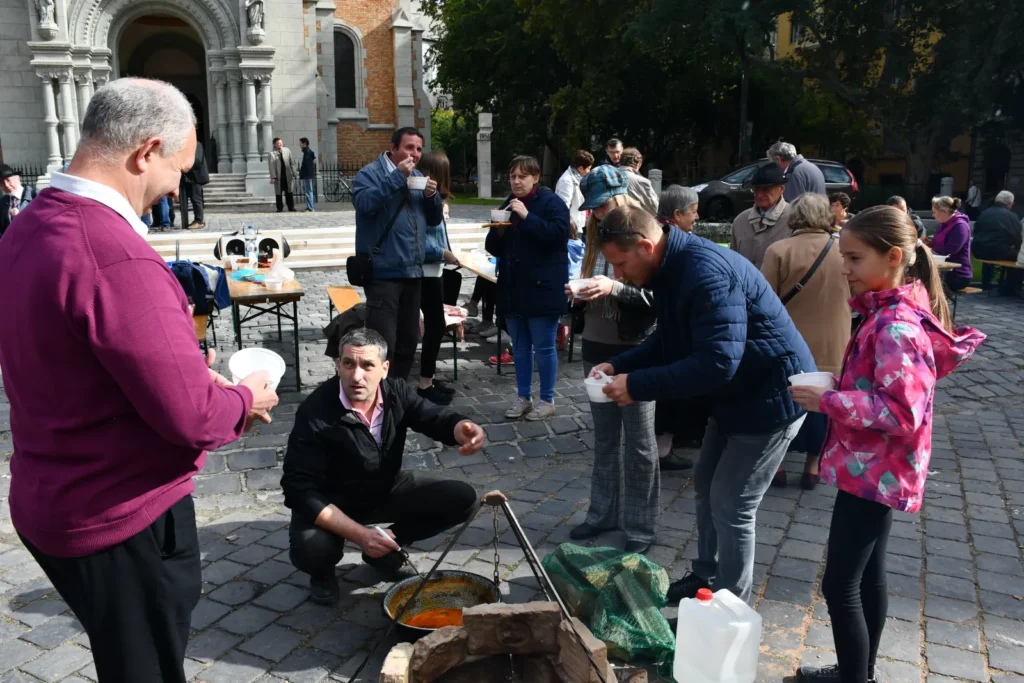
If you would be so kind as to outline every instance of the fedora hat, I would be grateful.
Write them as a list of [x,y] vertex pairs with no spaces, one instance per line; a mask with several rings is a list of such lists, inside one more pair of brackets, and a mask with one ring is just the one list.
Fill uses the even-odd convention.
[[744,188],[757,188],[770,187],[784,185],[788,179],[781,167],[776,161],[764,161],[759,163],[757,168],[749,180],[744,183]]

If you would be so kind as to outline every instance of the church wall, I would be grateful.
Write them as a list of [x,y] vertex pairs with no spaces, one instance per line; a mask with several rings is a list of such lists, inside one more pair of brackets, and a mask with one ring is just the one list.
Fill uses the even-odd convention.
[[41,94],[42,82],[30,64],[32,56],[27,44],[32,38],[28,4],[23,0],[0,0],[0,61],[3,65],[0,75],[0,145],[3,162],[16,167],[21,165],[44,166],[47,160],[47,151]]
[[265,44],[275,47],[272,89],[274,119],[273,126],[274,137],[280,137],[293,153],[297,153],[300,137],[316,138],[317,125],[316,112],[316,89],[315,82],[316,70],[315,37],[310,35],[306,22],[304,3],[291,0],[265,0],[265,26],[267,33]]

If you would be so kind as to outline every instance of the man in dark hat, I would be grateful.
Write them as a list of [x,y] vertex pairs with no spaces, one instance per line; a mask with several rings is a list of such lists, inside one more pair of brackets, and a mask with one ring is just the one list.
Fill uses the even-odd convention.
[[744,186],[754,190],[754,207],[734,218],[730,248],[751,261],[756,268],[760,270],[767,248],[773,243],[791,235],[788,225],[789,219],[789,205],[783,196],[787,179],[780,165],[772,160],[760,163],[754,174]]
[[30,201],[36,196],[36,192],[31,188],[22,186],[19,173],[6,164],[1,164],[0,169],[0,187],[2,187],[3,195],[0,199],[0,238],[16,216],[27,207]]

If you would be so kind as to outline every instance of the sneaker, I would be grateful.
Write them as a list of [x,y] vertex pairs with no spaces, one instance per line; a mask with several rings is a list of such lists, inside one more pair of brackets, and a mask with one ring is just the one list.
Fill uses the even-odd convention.
[[693,463],[690,459],[683,457],[671,450],[668,455],[659,459],[659,467],[661,471],[679,471],[691,469],[693,467]]
[[688,572],[683,578],[670,584],[667,594],[667,598],[670,603],[677,603],[681,600],[687,598],[695,598],[698,590],[702,588],[710,588],[710,584],[705,580],[692,572]]
[[397,580],[405,576],[402,569],[405,562],[403,557],[398,551],[393,551],[379,558],[371,558],[363,552],[361,556],[364,563],[374,568],[387,578],[391,580]]
[[442,390],[435,383],[425,389],[421,388],[417,388],[417,394],[422,398],[438,405],[449,405],[452,401],[453,395]]
[[478,302],[472,300],[463,305],[467,312],[467,316],[473,318],[477,317],[479,313],[479,307]]
[[[501,340],[501,344],[506,345],[511,344],[511,338],[506,332],[502,331],[500,332]],[[487,336],[484,341],[489,344],[498,344],[498,332],[493,335]]]
[[[509,351],[504,351],[501,356],[501,365],[514,365],[514,358]],[[490,356],[487,362],[491,365],[498,365],[498,356]]]
[[505,417],[509,419],[519,419],[528,413],[533,409],[532,401],[520,397],[505,413]]
[[[815,667],[807,666],[799,668],[796,678],[797,683],[837,683],[841,680],[838,665],[829,665],[822,667]],[[871,678],[868,683],[876,683],[876,678]]]
[[475,333],[480,336],[485,338],[493,335],[497,333],[498,327],[493,323],[486,323],[479,328],[475,330]]
[[555,415],[556,409],[554,404],[543,401],[539,401],[535,409],[534,409],[526,415],[526,419],[530,421],[536,421],[543,420]]
[[310,600],[317,604],[329,606],[336,604],[340,596],[340,590],[336,579],[332,572],[331,576],[319,577],[310,576],[309,584]]

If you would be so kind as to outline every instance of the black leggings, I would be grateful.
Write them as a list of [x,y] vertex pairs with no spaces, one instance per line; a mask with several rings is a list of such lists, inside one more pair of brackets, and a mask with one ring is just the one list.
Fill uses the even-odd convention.
[[423,313],[424,321],[424,327],[420,360],[420,376],[424,378],[432,378],[436,371],[436,364],[445,330],[445,322],[443,302],[443,277],[423,277],[421,283],[421,291],[420,308]]
[[836,497],[829,536],[827,561],[821,587],[831,619],[841,683],[866,683],[873,677],[876,655],[885,625],[888,605],[885,561],[887,544],[892,521],[892,508],[840,491]]
[[489,323],[493,322],[497,292],[497,285],[481,277],[477,277],[471,299],[473,301],[482,301],[482,321]]

